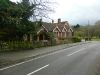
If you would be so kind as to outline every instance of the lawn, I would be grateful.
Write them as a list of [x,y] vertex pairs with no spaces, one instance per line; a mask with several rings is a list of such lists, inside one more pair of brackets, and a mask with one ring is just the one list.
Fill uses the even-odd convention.
[[100,41],[100,38],[94,38],[96,39],[92,39],[92,41]]

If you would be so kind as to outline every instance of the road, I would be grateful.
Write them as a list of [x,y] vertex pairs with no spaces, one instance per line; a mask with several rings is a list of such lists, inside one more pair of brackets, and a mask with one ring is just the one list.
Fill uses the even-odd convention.
[[11,66],[0,69],[0,75],[92,75],[91,72],[93,72],[93,67],[92,67],[94,64],[95,60],[100,54],[100,43],[98,42],[93,42],[89,43],[75,46],[68,48],[64,49],[48,54],[43,55],[29,60],[27,61],[22,62]]

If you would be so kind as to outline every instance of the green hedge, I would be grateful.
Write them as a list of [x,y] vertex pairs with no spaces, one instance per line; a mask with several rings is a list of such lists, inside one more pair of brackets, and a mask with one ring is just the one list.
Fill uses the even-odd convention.
[[0,49],[1,51],[4,50],[2,51],[7,50],[18,50],[29,49],[33,49],[34,48],[34,44],[30,42],[20,41],[10,41],[4,42],[6,41],[0,41]]
[[53,41],[45,42],[40,41],[38,42],[33,42],[35,43],[31,42],[29,42],[25,41],[27,42],[23,41],[0,41],[0,51],[16,51],[14,50],[18,51],[23,50],[27,50],[37,48],[43,47],[47,46],[56,45],[55,40],[51,40]]
[[72,42],[76,43],[77,42],[81,42],[81,39],[77,37],[73,37],[72,40]]
[[85,37],[86,42],[87,41],[91,41],[91,38],[89,37]]

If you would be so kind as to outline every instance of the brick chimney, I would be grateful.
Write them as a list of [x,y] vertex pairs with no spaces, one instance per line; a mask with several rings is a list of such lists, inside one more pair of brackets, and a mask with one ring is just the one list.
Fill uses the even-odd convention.
[[58,23],[62,22],[61,21],[60,17],[58,20]]

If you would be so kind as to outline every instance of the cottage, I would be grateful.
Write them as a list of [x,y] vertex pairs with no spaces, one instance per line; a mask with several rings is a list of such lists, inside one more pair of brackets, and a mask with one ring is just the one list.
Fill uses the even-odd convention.
[[72,29],[69,25],[68,21],[61,21],[61,18],[60,20],[59,18],[57,23],[54,23],[54,22],[52,19],[52,23],[47,23],[43,22],[42,26],[37,33],[38,37],[37,41],[38,39],[38,41],[43,40],[41,41],[45,40],[45,41],[50,39],[48,37],[50,36],[46,35],[47,32],[51,32],[54,33],[56,41],[57,40],[59,40],[67,38],[71,38],[73,34],[73,30]]

